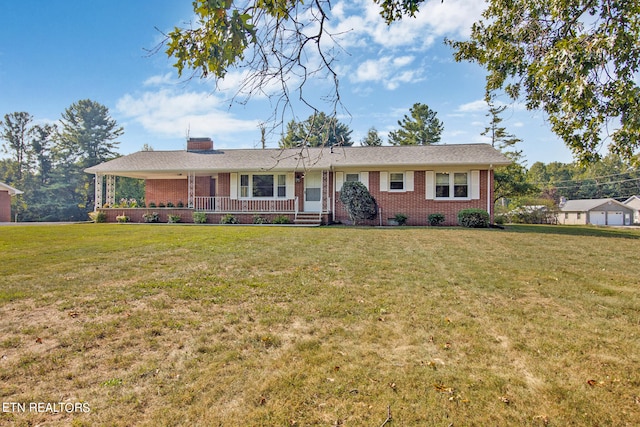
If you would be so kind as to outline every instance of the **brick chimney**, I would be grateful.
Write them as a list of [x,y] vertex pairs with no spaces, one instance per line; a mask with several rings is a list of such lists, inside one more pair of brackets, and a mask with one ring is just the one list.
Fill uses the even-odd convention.
[[207,137],[203,138],[194,138],[190,137],[187,141],[187,151],[208,151],[213,150],[213,143],[212,139]]

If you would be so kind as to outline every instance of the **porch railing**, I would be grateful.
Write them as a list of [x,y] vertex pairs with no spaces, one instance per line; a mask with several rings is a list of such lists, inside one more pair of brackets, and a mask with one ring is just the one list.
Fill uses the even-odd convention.
[[209,212],[235,213],[246,212],[250,213],[252,212],[275,213],[296,212],[298,204],[297,198],[293,199],[232,199],[229,197],[208,197],[196,196],[194,199],[194,209],[198,211]]

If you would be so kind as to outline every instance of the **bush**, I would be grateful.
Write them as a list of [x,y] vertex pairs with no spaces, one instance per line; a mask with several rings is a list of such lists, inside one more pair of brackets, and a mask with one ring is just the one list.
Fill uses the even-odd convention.
[[148,206],[149,208],[153,208],[157,207],[155,202],[151,201],[152,202],[149,202]]
[[288,216],[284,215],[279,215],[275,217],[274,217],[272,221],[273,224],[290,224],[291,222],[290,218]]
[[179,215],[173,214],[169,214],[168,217],[168,223],[177,223],[181,222],[181,216]]
[[268,224],[269,222],[267,219],[258,215],[254,215],[253,218],[253,224]]
[[157,212],[151,212],[153,213],[146,212],[142,215],[143,221],[143,222],[148,223],[155,223],[159,222],[159,216]]
[[207,214],[204,212],[193,212],[192,217],[193,215],[193,222],[197,224],[205,224],[207,221]]
[[116,216],[116,219],[118,223],[125,223],[129,222],[130,218],[127,216],[123,214],[121,215]]
[[166,204],[167,209],[168,208],[172,208],[176,206],[170,201],[169,200]]
[[444,214],[440,213],[434,213],[429,215],[428,216],[428,221],[429,225],[434,226],[438,226],[445,222],[445,218]]
[[399,213],[394,216],[395,221],[397,222],[399,226],[405,225],[407,221],[408,217],[407,215],[402,213]]
[[90,212],[89,215],[90,219],[96,223],[106,223],[107,217],[106,213],[101,211],[97,211],[99,212]]
[[484,210],[480,209],[464,209],[459,211],[457,216],[458,224],[465,227],[474,228],[485,228],[489,227],[490,222],[490,218],[488,212]]
[[238,224],[239,222],[237,218],[231,214],[227,214],[223,216],[220,221],[220,224]]
[[354,225],[360,220],[372,220],[377,216],[378,210],[376,201],[369,192],[365,185],[359,182],[345,182],[341,189],[340,196],[340,200],[343,204],[348,214]]

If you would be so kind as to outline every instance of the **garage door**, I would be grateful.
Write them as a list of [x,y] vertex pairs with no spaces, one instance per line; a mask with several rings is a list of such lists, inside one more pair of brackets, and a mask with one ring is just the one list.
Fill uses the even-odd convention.
[[607,221],[608,225],[624,225],[624,216],[623,212],[608,212],[608,216]]
[[607,217],[605,211],[592,211],[593,212],[590,212],[589,220],[590,218],[590,223],[594,225],[606,225],[606,221]]

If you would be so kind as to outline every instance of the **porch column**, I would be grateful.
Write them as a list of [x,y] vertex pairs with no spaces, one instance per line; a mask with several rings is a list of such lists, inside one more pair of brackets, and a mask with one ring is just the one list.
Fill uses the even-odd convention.
[[195,172],[189,172],[188,175],[188,194],[187,207],[190,208],[194,208],[195,192],[195,185],[196,181]]
[[103,175],[101,174],[97,174],[96,172],[95,177],[95,196],[94,211],[95,211],[100,208],[102,208],[103,202]]
[[330,200],[331,195],[329,187],[329,171],[323,170],[322,173],[322,207],[321,212],[329,212]]
[[106,201],[111,207],[116,204],[115,203],[115,176],[113,175],[106,175]]

